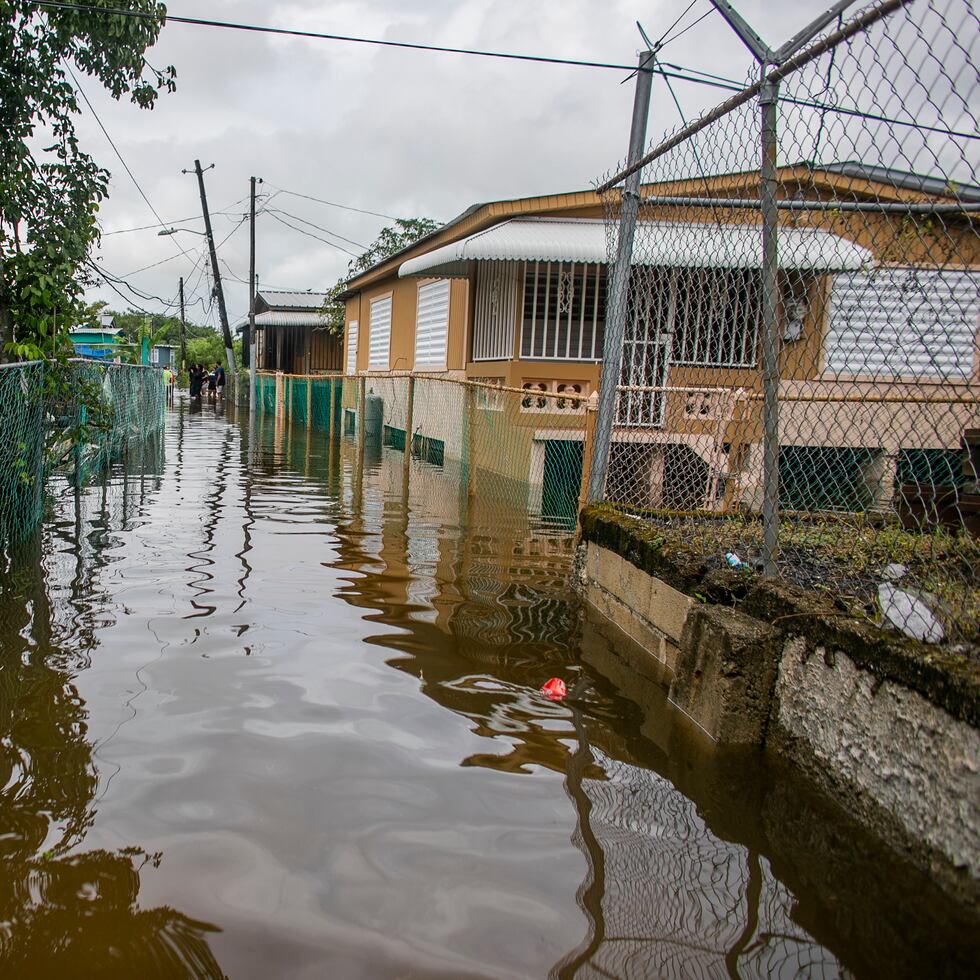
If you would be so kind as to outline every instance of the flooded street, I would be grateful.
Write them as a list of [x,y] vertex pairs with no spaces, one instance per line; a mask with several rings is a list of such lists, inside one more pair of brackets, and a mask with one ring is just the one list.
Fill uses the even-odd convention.
[[[0,730],[2,734],[0,974],[20,977],[794,977],[967,975],[977,953],[974,920],[757,752],[714,750],[667,705],[662,686],[634,670],[628,643],[591,619],[569,592],[573,533],[563,522],[537,524],[493,501],[468,499],[444,468],[415,459],[406,475],[401,451],[377,449],[359,468],[355,443],[263,418],[251,434],[248,417],[179,405],[169,413],[164,439],[77,496],[65,482],[53,481],[51,510],[40,533],[15,550],[0,575]],[[567,703],[550,703],[537,690],[551,676],[561,676],[578,695]]]

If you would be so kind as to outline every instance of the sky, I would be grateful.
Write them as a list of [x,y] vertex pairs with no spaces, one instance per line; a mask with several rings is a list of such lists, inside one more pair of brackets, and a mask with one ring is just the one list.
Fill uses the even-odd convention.
[[[232,327],[247,315],[248,233],[245,217],[250,175],[263,178],[256,231],[259,287],[326,290],[390,220],[292,196],[289,191],[384,215],[448,220],[476,202],[587,188],[626,154],[634,84],[620,71],[506,61],[273,36],[170,23],[147,56],[152,65],[176,67],[177,93],[161,95],[152,112],[113,99],[89,78],[80,85],[158,215],[173,226],[202,231],[196,179],[181,170],[214,164],[205,176]],[[635,21],[655,40],[686,10],[690,0],[335,0],[172,0],[170,14],[379,38],[632,64],[642,44]],[[77,122],[82,145],[111,173],[110,194],[99,214],[104,236],[95,257],[106,270],[161,300],[133,301],[151,312],[172,312],[179,276],[186,277],[189,320],[218,324],[201,260],[204,238],[189,231],[161,238],[155,228],[127,231],[157,222],[87,107]],[[734,78],[745,79],[753,59],[707,0],[695,0],[675,30],[708,16],[662,49],[660,59]],[[826,8],[828,0],[796,0],[786,3],[741,0],[737,9],[773,48]],[[681,117],[662,78],[655,81],[648,130],[651,140],[678,126]],[[688,119],[723,99],[727,93],[677,80],[673,87]],[[104,299],[116,310],[128,305],[103,284],[88,291],[88,300]],[[343,237],[336,239],[296,218]],[[284,221],[332,243],[305,235]]]

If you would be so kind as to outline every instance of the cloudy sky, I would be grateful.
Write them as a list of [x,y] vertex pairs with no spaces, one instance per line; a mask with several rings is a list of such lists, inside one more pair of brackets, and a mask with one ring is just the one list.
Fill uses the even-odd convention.
[[[270,287],[324,289],[338,279],[350,257],[338,245],[357,253],[374,239],[386,219],[302,199],[287,190],[382,214],[449,219],[474,202],[587,187],[626,153],[633,86],[616,71],[495,60],[263,35],[171,23],[148,56],[155,66],[175,65],[178,89],[147,113],[108,97],[89,79],[81,86],[161,219],[196,231],[202,228],[196,180],[181,169],[214,163],[206,178],[233,326],[247,312],[248,238],[245,215],[250,174],[264,178],[265,207],[286,213],[261,215],[257,223],[259,281]],[[170,14],[370,37],[632,64],[640,44],[636,20],[656,39],[687,8],[689,0],[341,0],[172,0]],[[123,231],[156,222],[87,109],[78,123],[82,143],[112,173],[111,196],[101,210],[105,233],[97,258],[108,271],[165,300],[173,299],[180,275],[186,276],[190,319],[203,320],[209,287],[200,258],[204,239],[191,233],[159,238],[155,229]],[[745,78],[752,58],[716,12],[663,49],[661,59],[735,78]],[[827,0],[794,0],[793,4],[740,0],[739,10],[774,48],[826,7]],[[656,80],[649,127],[651,138],[677,126],[680,117],[662,80]],[[724,98],[724,92],[679,81],[674,88],[688,117]],[[283,225],[282,220],[327,240],[331,238],[297,217],[345,238],[331,245]],[[695,0],[680,28],[711,10],[708,0]],[[103,285],[89,293],[119,309],[125,303]],[[162,302],[145,301],[146,309],[163,310]]]

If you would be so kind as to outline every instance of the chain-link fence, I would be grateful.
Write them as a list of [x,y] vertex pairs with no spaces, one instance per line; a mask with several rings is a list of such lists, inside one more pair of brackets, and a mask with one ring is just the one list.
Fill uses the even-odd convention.
[[103,470],[106,465],[162,430],[166,396],[162,372],[150,367],[77,360],[68,363],[40,362],[0,365],[0,543],[21,537],[33,530],[41,517],[46,476],[54,469],[64,468],[76,483]]
[[616,396],[596,431],[607,433],[609,452],[592,467],[600,498],[646,518],[712,563],[754,567],[830,594],[842,605],[888,621],[923,640],[980,640],[980,498],[977,485],[980,450],[978,319],[980,312],[980,188],[977,184],[980,20],[968,0],[888,0],[850,16],[718,110],[681,129],[602,184],[611,264],[605,374],[620,364]]
[[586,442],[590,415],[586,398],[571,392],[508,388],[500,384],[421,375],[374,375],[354,377],[259,375],[257,379],[258,403],[262,412],[274,414],[286,425],[311,423],[314,427],[357,442],[368,456],[384,452],[402,454],[413,491],[433,473],[428,499],[435,516],[442,503],[455,514],[460,494],[485,515],[495,510],[499,515],[520,514],[564,532],[573,532],[587,474]]

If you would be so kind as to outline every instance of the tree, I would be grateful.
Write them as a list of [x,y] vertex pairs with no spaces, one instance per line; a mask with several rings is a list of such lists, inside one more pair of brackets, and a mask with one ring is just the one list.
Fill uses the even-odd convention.
[[330,332],[339,335],[343,333],[345,318],[344,304],[338,300],[339,295],[345,290],[350,279],[415,243],[438,229],[441,225],[431,218],[413,218],[409,219],[396,219],[395,225],[384,228],[366,252],[349,262],[347,275],[339,280],[329,291],[322,312]]
[[99,0],[102,7],[140,11],[152,17],[121,16],[103,12],[44,8],[30,0],[0,0],[0,199],[0,360],[55,355],[63,348],[65,331],[82,313],[81,294],[87,280],[84,269],[91,247],[98,237],[96,218],[99,204],[107,195],[109,173],[80,148],[74,128],[80,105],[71,72],[95,78],[118,100],[125,95],[139,108],[151,109],[161,89],[174,90],[175,68],[159,70],[149,65],[143,54],[157,38],[165,20],[165,6],[152,0]]

